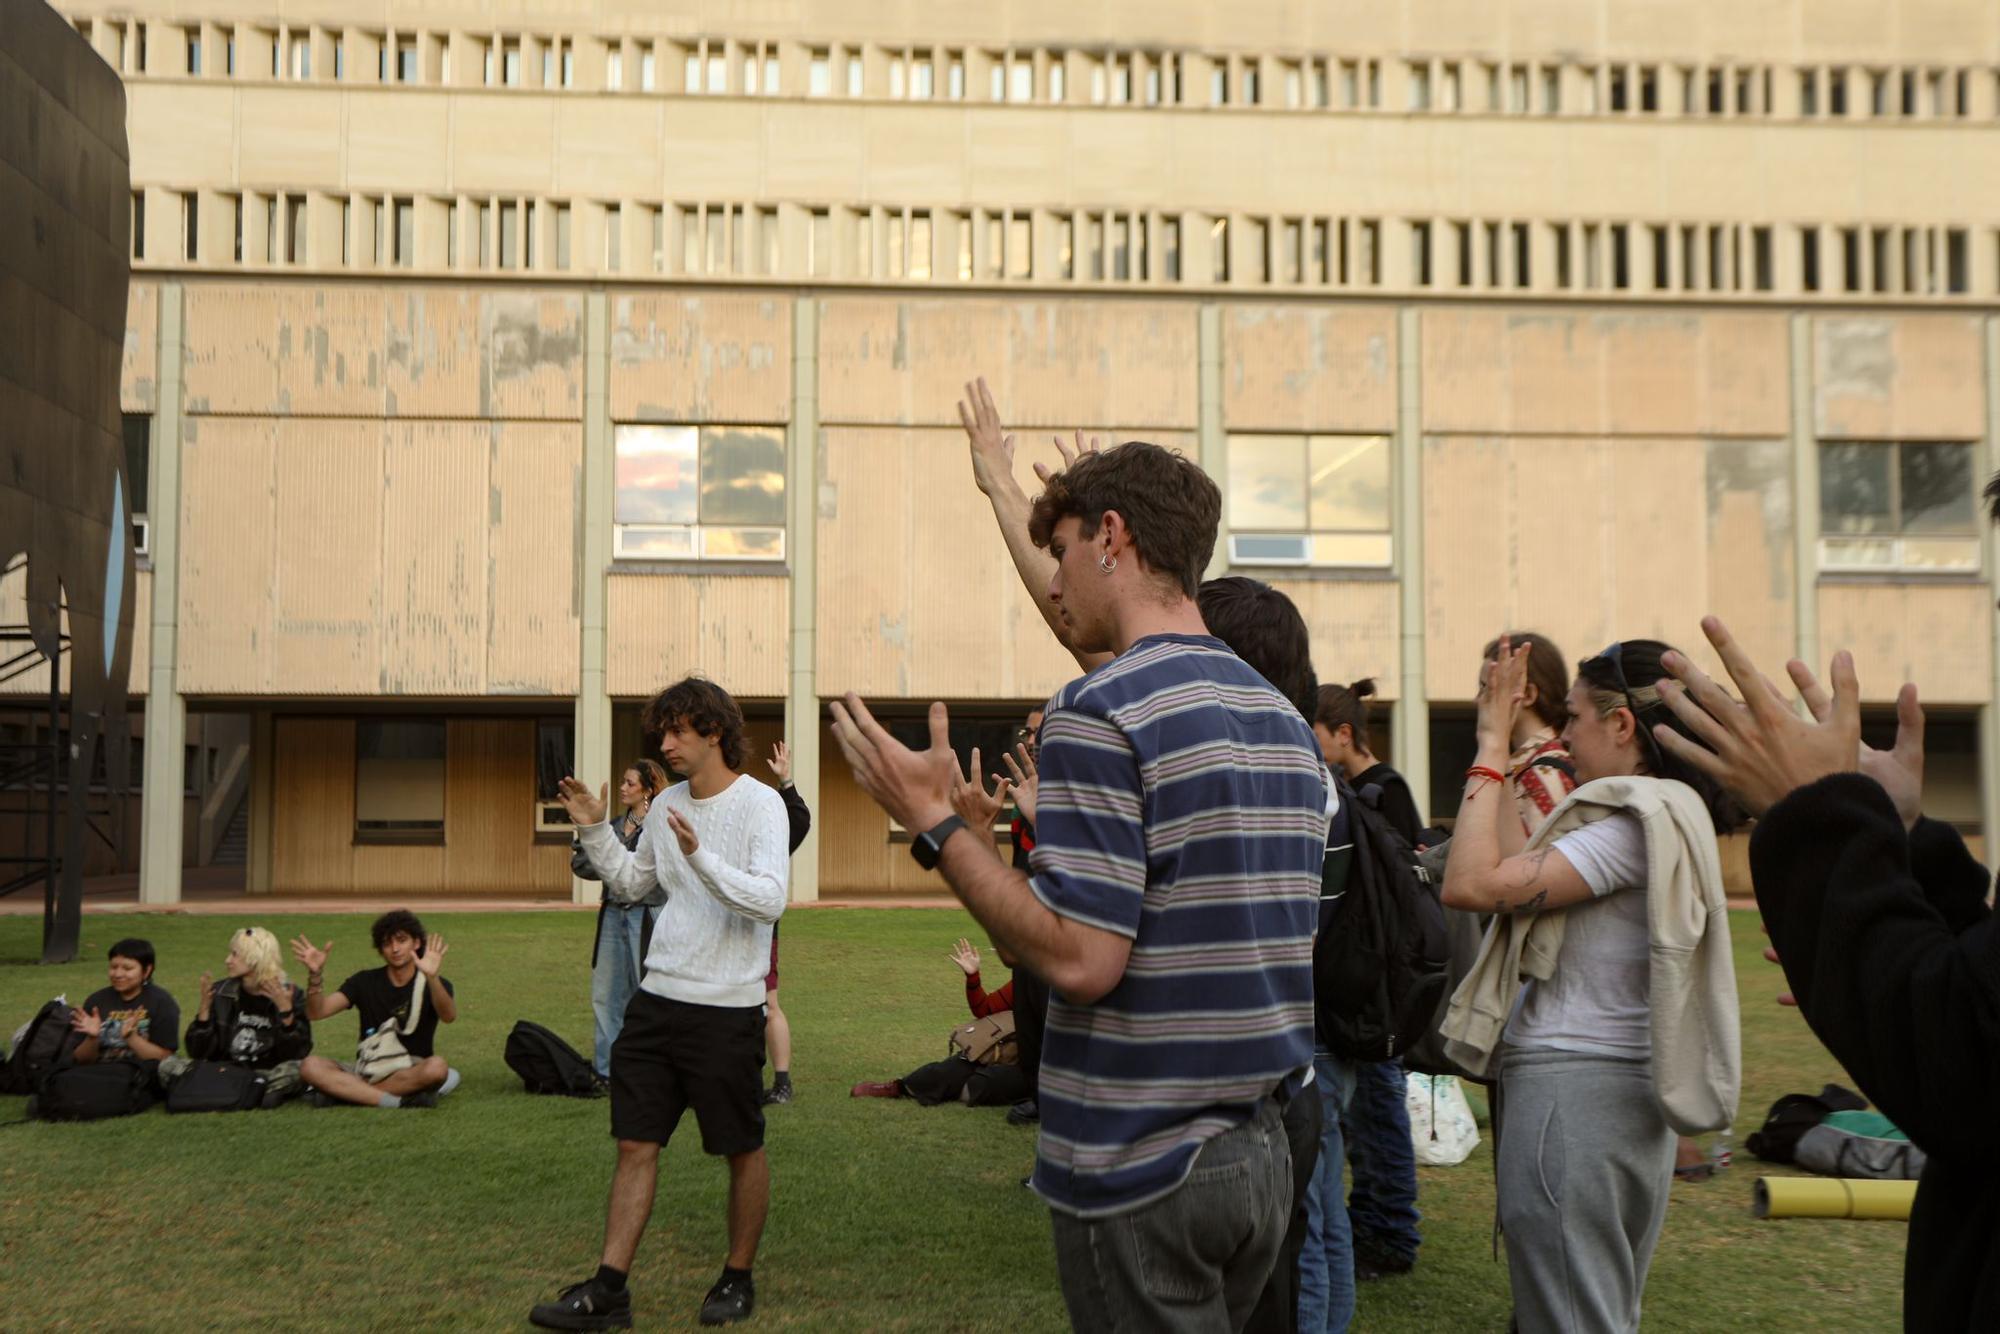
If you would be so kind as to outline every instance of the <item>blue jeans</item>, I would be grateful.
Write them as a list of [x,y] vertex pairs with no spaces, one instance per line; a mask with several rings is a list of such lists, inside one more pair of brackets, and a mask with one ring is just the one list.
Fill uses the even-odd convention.
[[1321,1099],[1322,1125],[1319,1155],[1307,1193],[1307,1232],[1300,1260],[1298,1326],[1299,1334],[1343,1334],[1353,1317],[1356,1299],[1349,1220],[1343,1197],[1345,1161],[1342,1118],[1353,1091],[1354,1066],[1322,1050],[1315,1053],[1315,1081],[1310,1090]]
[[1354,1095],[1348,1107],[1345,1126],[1347,1155],[1353,1178],[1348,1206],[1355,1247],[1397,1260],[1414,1262],[1421,1242],[1418,1226],[1416,1162],[1406,1099],[1407,1077],[1400,1061],[1355,1065]]
[[591,997],[594,1020],[594,1064],[597,1074],[608,1079],[611,1050],[623,1026],[625,1011],[644,973],[642,946],[646,908],[609,905],[602,910],[592,982]]

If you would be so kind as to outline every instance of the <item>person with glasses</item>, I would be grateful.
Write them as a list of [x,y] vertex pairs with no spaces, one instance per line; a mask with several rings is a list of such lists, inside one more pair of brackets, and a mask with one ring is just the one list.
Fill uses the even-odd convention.
[[1529,688],[1531,647],[1503,638],[1478,696],[1477,760],[1468,768],[1443,887],[1447,907],[1496,915],[1476,964],[1452,999],[1443,1028],[1448,1054],[1474,1073],[1497,1073],[1504,1117],[1497,1147],[1498,1213],[1507,1248],[1518,1329],[1637,1330],[1649,1263],[1664,1223],[1675,1161],[1676,1132],[1699,1135],[1731,1123],[1740,1084],[1739,1016],[1716,835],[1740,823],[1742,809],[1702,772],[1659,746],[1653,728],[1685,729],[1660,696],[1669,646],[1653,640],[1624,640],[1579,663],[1563,734],[1581,784],[1527,837],[1505,773]]

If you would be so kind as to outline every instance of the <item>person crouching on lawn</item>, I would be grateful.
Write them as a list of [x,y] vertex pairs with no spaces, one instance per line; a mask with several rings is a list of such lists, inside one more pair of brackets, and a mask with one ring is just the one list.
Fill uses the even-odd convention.
[[162,1060],[158,1076],[163,1087],[171,1088],[198,1060],[225,1061],[239,1066],[268,1072],[263,1104],[269,1108],[296,1095],[303,1088],[300,1067],[312,1046],[311,1026],[305,1015],[305,996],[286,974],[278,939],[266,929],[249,926],[234,933],[225,962],[226,978],[218,985],[208,971],[201,974],[199,1012],[184,1034],[185,1053]]
[[[422,924],[412,912],[398,909],[382,915],[371,926],[371,939],[386,966],[352,974],[332,993],[323,992],[323,972],[332,941],[317,949],[302,935],[292,942],[293,953],[307,969],[306,1018],[316,1022],[352,1007],[358,1010],[362,1047],[355,1062],[337,1062],[320,1055],[307,1056],[301,1064],[301,1079],[318,1094],[317,1105],[337,1102],[386,1108],[430,1108],[456,1081],[444,1060],[433,1053],[437,1024],[454,1022],[458,1014],[452,985],[440,972],[447,947],[440,935],[424,936]],[[391,1030],[394,1036],[387,1053],[369,1046]],[[392,1050],[398,1044],[407,1061]]]

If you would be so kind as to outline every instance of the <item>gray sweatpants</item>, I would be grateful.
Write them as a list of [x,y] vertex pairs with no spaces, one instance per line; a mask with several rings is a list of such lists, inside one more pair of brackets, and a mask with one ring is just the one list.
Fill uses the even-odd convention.
[[1515,1315],[1520,1331],[1587,1331],[1594,1334],[1639,1330],[1644,1285],[1669,1202],[1677,1139],[1655,1103],[1649,1063],[1595,1055],[1508,1047],[1503,1054],[1501,1088],[1506,1117],[1498,1148],[1497,1179],[1499,1214],[1507,1248]]

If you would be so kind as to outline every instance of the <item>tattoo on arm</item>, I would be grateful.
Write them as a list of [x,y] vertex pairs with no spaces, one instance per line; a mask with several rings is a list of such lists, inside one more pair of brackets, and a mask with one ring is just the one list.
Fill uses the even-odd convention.
[[1544,904],[1548,897],[1548,891],[1545,889],[1538,892],[1522,905],[1521,911],[1528,912],[1538,911]]

